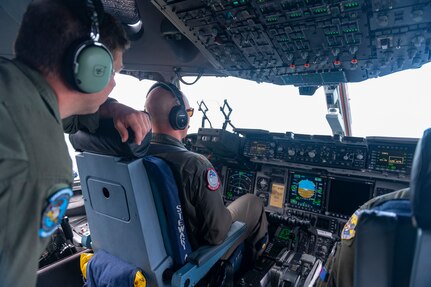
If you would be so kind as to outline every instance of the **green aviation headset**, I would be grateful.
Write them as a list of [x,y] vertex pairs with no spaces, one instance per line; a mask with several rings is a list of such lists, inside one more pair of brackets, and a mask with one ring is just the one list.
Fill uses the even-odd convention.
[[83,93],[95,93],[104,89],[108,84],[111,78],[113,71],[113,58],[111,53],[106,46],[99,42],[99,19],[98,17],[103,15],[103,4],[98,0],[86,0],[87,11],[90,13],[91,27],[89,38],[77,42],[68,50],[66,60],[66,79],[75,89]]
[[179,104],[175,106],[170,110],[169,115],[169,121],[172,128],[176,130],[184,130],[188,125],[188,116],[183,99],[181,91],[172,83],[158,82],[151,86],[147,94],[147,95],[154,89],[158,87],[162,87],[164,89],[168,91],[178,100]]

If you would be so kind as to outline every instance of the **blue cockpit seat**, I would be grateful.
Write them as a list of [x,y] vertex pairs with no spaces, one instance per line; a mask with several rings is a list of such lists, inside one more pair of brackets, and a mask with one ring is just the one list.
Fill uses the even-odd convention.
[[[71,137],[71,141],[75,148],[84,152],[76,156],[89,226],[91,234],[92,247],[94,251],[103,250],[141,269],[145,276],[149,286],[194,286],[227,251],[245,230],[245,224],[238,222],[233,223],[225,242],[216,246],[204,246],[196,250],[191,250],[182,216],[182,212],[175,180],[170,169],[163,160],[150,156],[142,157],[146,150],[146,146],[134,146],[130,143],[121,144],[120,138],[106,139],[106,135],[96,135],[79,132]],[[125,155],[113,155],[110,145],[127,145]]]
[[419,287],[431,286],[431,273],[429,269],[431,262],[431,175],[431,129],[427,129],[424,133],[422,138],[419,142],[414,156],[410,187],[412,195],[412,201],[413,221],[417,229],[417,236],[415,252],[411,277],[410,286]]
[[385,202],[378,206],[370,210],[365,210],[360,213],[356,230],[356,245],[354,284],[355,287],[375,286],[376,287],[404,287],[409,286],[410,276],[415,245],[416,231],[412,223],[411,200],[399,199]]
[[430,256],[431,250],[431,129],[427,129],[417,145],[413,162],[410,183],[410,199],[392,199],[370,210],[365,210],[360,213],[356,230],[356,243],[354,285],[356,287],[370,286],[381,287],[385,286],[390,287],[402,286],[419,287],[431,286],[431,273],[428,269],[431,262]]

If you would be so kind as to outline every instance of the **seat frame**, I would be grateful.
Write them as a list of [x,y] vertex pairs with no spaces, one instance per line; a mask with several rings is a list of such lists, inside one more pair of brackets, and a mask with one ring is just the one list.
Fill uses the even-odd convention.
[[165,282],[164,273],[173,267],[173,259],[168,253],[163,243],[167,241],[163,237],[154,197],[152,191],[150,181],[142,159],[128,160],[120,157],[84,152],[76,156],[89,226],[90,227],[92,247],[95,251],[102,249],[142,269],[149,286],[193,286],[202,279],[211,268],[241,236],[245,230],[245,223],[236,222],[232,225],[226,239],[222,244],[214,246],[203,246],[189,255],[186,263],[173,274],[171,282]]

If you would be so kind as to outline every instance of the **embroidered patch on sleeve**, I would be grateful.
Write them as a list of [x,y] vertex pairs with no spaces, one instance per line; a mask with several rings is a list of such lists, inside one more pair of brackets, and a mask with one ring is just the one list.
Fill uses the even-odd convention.
[[211,168],[207,170],[206,181],[207,179],[207,186],[209,190],[215,191],[220,187],[220,183],[218,175],[214,168]]
[[48,201],[43,211],[41,218],[41,222],[39,232],[39,236],[43,238],[47,237],[54,233],[57,228],[60,224],[66,212],[69,201],[73,194],[72,189],[68,187],[59,190],[49,197]]
[[358,209],[350,218],[348,222],[345,225],[342,232],[341,237],[342,240],[348,240],[354,238],[356,233],[355,229],[357,225],[358,221],[358,217],[360,212]]

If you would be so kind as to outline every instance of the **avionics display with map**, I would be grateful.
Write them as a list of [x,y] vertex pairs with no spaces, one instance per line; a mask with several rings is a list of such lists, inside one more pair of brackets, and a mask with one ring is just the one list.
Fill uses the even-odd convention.
[[292,207],[316,212],[320,212],[322,210],[323,206],[324,195],[326,187],[326,178],[312,174],[308,174],[296,172],[292,172],[289,176],[288,199],[288,206]]
[[228,169],[228,172],[225,193],[225,199],[231,201],[235,200],[237,198],[247,193],[253,193],[253,190],[255,178],[255,172],[239,170],[235,169]]

